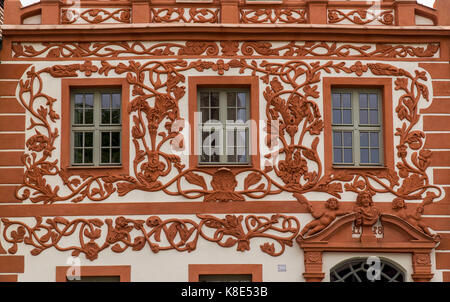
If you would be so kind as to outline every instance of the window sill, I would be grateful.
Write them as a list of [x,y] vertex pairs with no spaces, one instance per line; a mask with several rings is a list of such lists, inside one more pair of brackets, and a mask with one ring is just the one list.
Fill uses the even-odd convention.
[[352,170],[353,169],[357,170],[366,169],[386,169],[389,167],[385,166],[356,166],[358,167],[352,166],[336,166],[334,165],[330,168],[337,169],[348,169]]
[[79,170],[77,169],[83,170],[100,169],[120,169],[124,167],[121,165],[117,166],[68,166],[65,168],[72,170]]

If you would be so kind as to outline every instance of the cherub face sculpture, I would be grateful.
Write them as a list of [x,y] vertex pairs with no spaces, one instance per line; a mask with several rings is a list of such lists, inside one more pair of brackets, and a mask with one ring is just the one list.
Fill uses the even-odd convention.
[[371,195],[367,192],[360,192],[357,197],[356,202],[358,206],[366,207],[374,205],[373,204],[373,203]]
[[326,201],[326,207],[331,210],[337,210],[339,208],[338,201],[338,200],[334,198],[331,198]]

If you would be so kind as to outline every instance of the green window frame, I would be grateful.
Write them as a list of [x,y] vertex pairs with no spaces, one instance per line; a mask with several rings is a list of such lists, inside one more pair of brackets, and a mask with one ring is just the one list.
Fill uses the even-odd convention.
[[378,167],[384,164],[383,152],[384,148],[383,144],[382,103],[381,91],[377,89],[363,89],[337,88],[332,90],[331,99],[332,109],[332,126],[333,166],[338,167]]
[[200,149],[199,162],[200,165],[248,165],[250,162],[250,127],[248,122],[250,117],[250,94],[248,89],[238,88],[198,88],[198,112],[201,113],[198,127],[199,141],[198,151]]
[[97,167],[104,166],[120,166],[122,162],[121,140],[122,136],[122,95],[120,89],[77,89],[71,90],[71,166],[78,166]]

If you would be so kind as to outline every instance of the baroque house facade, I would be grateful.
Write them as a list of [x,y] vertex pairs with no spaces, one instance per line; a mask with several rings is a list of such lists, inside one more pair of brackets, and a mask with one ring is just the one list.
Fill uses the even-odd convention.
[[450,281],[450,3],[445,0],[437,0],[433,9],[412,0],[354,1],[311,0],[248,1],[242,0],[145,0],[83,1],[44,0],[24,8],[16,0],[5,0],[0,75],[0,281],[69,281],[75,278],[126,281],[186,281],[219,280],[276,281],[394,281]]

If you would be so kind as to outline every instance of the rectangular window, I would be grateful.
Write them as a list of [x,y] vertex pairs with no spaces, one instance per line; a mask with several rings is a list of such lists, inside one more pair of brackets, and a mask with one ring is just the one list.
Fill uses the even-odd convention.
[[333,89],[331,94],[332,114],[332,129],[333,165],[338,166],[352,166],[356,167],[377,166],[383,165],[382,150],[382,111],[381,104],[382,106],[381,92],[376,89]]
[[199,275],[199,282],[252,282],[252,275],[250,274],[202,274],[204,275]]
[[235,165],[244,164],[249,164],[250,160],[249,139],[250,141],[250,127],[249,123],[250,111],[249,105],[250,101],[249,91],[246,89],[232,88],[234,89],[203,89],[198,89],[198,111],[201,115],[199,129],[200,144],[199,149],[201,153],[199,160],[199,164],[231,164]]
[[74,166],[110,166],[121,165],[121,133],[122,129],[121,120],[121,108],[122,100],[121,91],[117,89],[79,89],[71,91],[71,164]]

